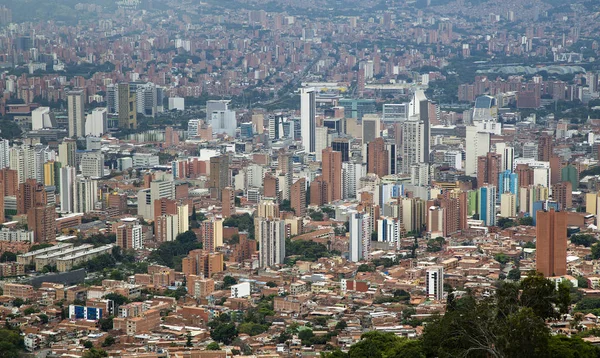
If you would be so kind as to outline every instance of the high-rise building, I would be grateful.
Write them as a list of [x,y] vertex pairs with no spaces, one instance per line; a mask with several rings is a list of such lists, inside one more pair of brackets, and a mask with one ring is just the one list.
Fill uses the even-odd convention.
[[316,118],[316,92],[315,88],[300,88],[301,106],[301,128],[302,144],[306,153],[314,153],[316,144],[315,140]]
[[285,221],[278,219],[273,219],[257,218],[255,221],[255,231],[257,240],[259,244],[259,264],[261,268],[269,267],[278,264],[282,264],[285,257]]
[[82,155],[80,165],[82,175],[86,177],[100,178],[104,176],[104,154],[98,151],[94,151],[90,152],[87,152]]
[[380,126],[381,118],[376,114],[367,114],[363,116],[362,123],[362,141],[363,145],[371,142],[380,137],[380,130],[381,124]]
[[483,156],[478,157],[477,162],[477,182],[478,188],[486,184],[490,184],[497,187],[501,164],[501,156],[496,153],[490,152]]
[[84,90],[76,90],[67,92],[68,116],[68,131],[69,137],[85,137],[85,126],[84,103],[85,105],[84,96]]
[[142,226],[137,218],[123,218],[118,222],[113,224],[113,231],[116,235],[116,244],[124,250],[129,249],[135,249],[133,250],[142,249],[144,246],[143,230]]
[[480,131],[498,135],[501,134],[501,124],[497,122],[498,116],[498,107],[496,103],[496,98],[488,95],[484,95],[476,98],[472,118],[473,126],[477,127]]
[[76,174],[75,167],[67,166],[60,168],[60,181],[59,185],[60,189],[60,211],[63,213],[70,213],[74,212],[74,186]]
[[514,169],[516,176],[517,174],[518,182],[518,186],[521,187],[527,187],[534,184],[534,172],[533,170],[529,165],[525,164],[517,164],[515,170]]
[[108,112],[106,108],[96,108],[92,110],[92,113],[86,116],[85,125],[85,130],[84,134],[87,136],[91,136],[100,137],[108,131]]
[[[579,185],[579,173],[577,169],[574,165],[570,164],[569,164],[565,166],[560,170],[560,181],[566,182],[567,181],[571,183],[571,187],[575,189],[577,189]],[[554,174],[554,169],[551,169],[552,174]]]
[[507,171],[507,170],[512,172],[514,169],[514,148],[511,146],[507,146],[506,143],[495,143],[495,152],[501,155],[502,160],[501,165],[501,171]]
[[81,175],[77,175],[75,179],[74,204],[73,212],[82,213],[86,213],[95,210],[95,205],[98,200],[98,181],[94,179],[85,177]]
[[300,217],[304,217],[306,214],[306,178],[300,178],[292,185],[290,193],[290,206],[294,211],[296,216]]
[[330,147],[323,150],[322,155],[322,172],[323,178],[327,183],[327,201],[331,202],[339,200],[342,198],[342,162],[341,153],[333,151],[331,147]]
[[224,188],[230,186],[229,156],[230,155],[225,154],[218,156],[210,158],[210,173],[208,185],[211,194],[211,198],[221,200],[222,196],[222,192]]
[[32,130],[39,130],[45,128],[52,128],[56,127],[56,121],[53,113],[51,113],[49,107],[39,107],[32,111],[31,115],[32,125]]
[[343,162],[342,165],[343,176],[342,195],[344,199],[356,198],[359,180],[367,174],[366,165],[361,163],[349,162]]
[[369,227],[368,223],[370,219],[369,214],[355,212],[351,212],[349,220],[349,231],[350,235],[349,246],[349,255],[348,259],[353,262],[358,262],[369,257],[370,253],[370,247],[371,233],[368,228]]
[[325,181],[322,175],[315,178],[310,184],[310,205],[322,206],[328,203],[328,194],[329,190],[328,186],[328,182]]
[[334,151],[341,152],[342,154],[342,162],[348,162],[350,158],[350,143],[348,138],[334,138],[331,143],[331,146]]
[[268,218],[266,219],[274,218],[278,218],[280,215],[279,210],[279,206],[274,200],[270,199],[262,199],[257,206],[256,217],[259,218]]
[[408,119],[408,103],[403,103],[401,104],[384,104],[382,109],[383,115],[382,121],[387,123],[392,122],[399,122],[404,121]]
[[500,217],[516,217],[517,213],[517,197],[514,193],[506,192],[500,194]]
[[75,140],[69,139],[64,139],[62,143],[59,144],[58,155],[58,160],[61,164],[62,167],[70,166],[75,168],[77,164],[76,160],[76,156],[77,144]]
[[137,129],[137,113],[136,92],[130,90],[130,85],[127,83],[120,83],[117,88],[118,104],[117,110],[118,112],[119,128],[124,129]]
[[224,257],[223,253],[219,252],[212,253],[206,250],[201,249],[199,250],[193,250],[189,252],[187,257],[182,260],[182,272],[186,275],[198,275],[209,279],[213,274],[224,271]]
[[490,133],[480,131],[476,126],[467,126],[466,129],[465,168],[465,174],[469,176],[477,176],[477,171],[478,157],[487,155],[490,150]]
[[27,220],[29,229],[34,232],[34,239],[36,243],[53,242],[56,238],[56,215],[54,205],[49,205],[47,206],[39,206],[28,209]]
[[538,160],[541,161],[549,162],[551,157],[553,156],[553,142],[554,140],[552,136],[544,134],[539,137],[538,144]]
[[480,186],[478,195],[479,201],[479,219],[483,221],[486,226],[495,226],[496,222],[496,199],[497,195],[496,191],[496,187],[492,185],[485,185],[481,187]]
[[565,210],[573,206],[572,201],[572,185],[570,181],[565,181],[552,185],[552,195],[553,199],[557,202],[561,211]]
[[214,134],[225,134],[231,137],[235,137],[237,125],[236,112],[232,110],[221,110],[212,112],[210,119],[212,129]]
[[567,275],[567,232],[568,212],[558,212],[553,209],[547,211],[537,210],[536,241],[536,269],[546,277]]
[[227,218],[235,214],[236,210],[235,209],[235,192],[234,188],[230,187],[225,187],[222,192],[222,214],[223,218]]
[[203,243],[203,249],[209,252],[216,252],[218,248],[223,246],[223,219],[220,217],[213,217],[208,220],[202,221],[200,229],[201,235],[201,239]]
[[518,192],[518,175],[507,170],[500,173],[498,181],[498,193],[501,195],[505,193],[511,193],[517,196]]
[[278,160],[278,169],[279,173],[285,175],[285,185],[283,186],[284,190],[282,191],[281,200],[290,200],[290,193],[291,187],[293,183],[293,159],[291,153],[283,149],[280,149],[277,156]]
[[10,141],[6,139],[0,139],[0,169],[4,168],[8,168],[10,165],[10,159],[9,155],[10,151]]
[[380,137],[367,144],[367,173],[377,174],[380,178],[389,174],[389,152],[386,148],[385,142],[383,138]]
[[430,131],[429,108],[429,102],[422,91],[420,90],[415,92],[413,98],[409,104],[409,113],[408,120],[401,123],[402,137],[402,142],[401,153],[402,161],[401,172],[406,174],[410,173],[410,169],[413,164],[424,163],[429,163],[430,147]]
[[42,183],[38,183],[35,179],[28,179],[23,183],[19,184],[19,189],[17,195],[17,214],[27,214],[29,209],[38,206],[45,206],[47,203],[47,194]]
[[429,298],[435,300],[441,301],[443,298],[444,291],[443,287],[444,271],[442,266],[431,266],[426,271],[426,293]]
[[539,154],[538,143],[530,142],[528,142],[523,144],[522,151],[522,158],[529,159],[537,160],[539,156]]

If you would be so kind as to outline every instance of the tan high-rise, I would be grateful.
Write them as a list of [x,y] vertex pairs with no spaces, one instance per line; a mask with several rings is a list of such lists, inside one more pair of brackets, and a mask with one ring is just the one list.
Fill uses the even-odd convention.
[[301,217],[306,216],[306,179],[301,178],[293,184],[291,188],[290,203],[291,208],[294,210],[296,216]]
[[334,152],[330,146],[322,151],[322,173],[324,181],[327,182],[327,202],[329,203],[335,201],[340,200],[342,196],[342,157],[341,152]]

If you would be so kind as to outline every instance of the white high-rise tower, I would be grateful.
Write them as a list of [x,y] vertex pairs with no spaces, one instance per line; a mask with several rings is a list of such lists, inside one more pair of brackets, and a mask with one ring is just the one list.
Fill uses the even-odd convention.
[[315,88],[300,88],[301,104],[301,129],[302,143],[306,153],[314,153],[316,144],[315,134],[316,126],[316,92]]

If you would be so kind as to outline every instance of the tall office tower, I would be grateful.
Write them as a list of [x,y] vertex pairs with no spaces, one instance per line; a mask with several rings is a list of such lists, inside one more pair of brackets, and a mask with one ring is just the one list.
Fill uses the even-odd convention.
[[34,242],[37,243],[53,242],[56,238],[56,213],[53,205],[46,206],[38,206],[29,209],[27,215],[28,229],[34,232]]
[[380,129],[381,127],[380,122],[381,120],[378,114],[364,114],[362,121],[362,141],[363,145],[371,142],[380,137]]
[[118,112],[118,118],[119,128],[124,129],[137,129],[137,116],[136,93],[130,90],[130,85],[127,83],[119,83],[117,89],[118,102],[116,108]]
[[118,222],[114,223],[112,227],[113,232],[116,234],[116,245],[124,250],[129,249],[142,249],[144,246],[143,227],[142,226],[137,218],[125,218]]
[[465,167],[465,174],[469,176],[477,176],[477,171],[478,157],[487,155],[490,150],[490,133],[479,131],[477,127],[469,126],[466,129],[466,145],[465,152],[466,150]]
[[225,187],[222,192],[222,214],[223,218],[227,218],[235,214],[236,211],[235,206],[235,192],[234,188],[230,187]]
[[528,165],[526,164],[517,164],[515,170],[514,170],[516,175],[517,173],[518,181],[518,186],[521,187],[527,187],[534,184],[534,172],[532,168]]
[[526,143],[524,143],[522,147],[522,158],[529,159],[537,160],[539,156],[539,154],[538,143],[530,142]]
[[206,220],[201,223],[200,231],[201,235],[201,239],[203,243],[203,249],[209,252],[216,252],[218,248],[223,246],[223,219],[220,217],[213,217],[212,219]]
[[[349,255],[348,259],[353,262],[358,262],[364,259],[368,252],[365,252],[365,232],[368,231],[368,227],[369,215],[364,213],[352,212],[349,219],[349,231],[350,235],[349,246]],[[370,232],[368,235],[368,239],[370,242]]]
[[63,167],[69,166],[76,167],[76,154],[77,144],[75,140],[70,139],[66,138],[59,146],[58,152],[59,152],[58,156],[58,160]]
[[212,112],[211,119],[211,124],[213,133],[218,134],[225,134],[231,137],[235,137],[237,125],[236,112],[232,110],[224,110],[222,111],[216,111]]
[[213,157],[210,158],[210,173],[208,185],[211,194],[211,198],[219,200],[223,199],[222,198],[222,192],[224,188],[230,186],[229,156],[230,155],[224,154],[219,156]]
[[302,144],[306,153],[315,153],[315,149],[316,141],[315,143],[316,115],[316,92],[315,88],[300,88],[301,106],[301,130]]
[[572,186],[571,182],[565,181],[552,185],[552,196],[554,201],[558,202],[559,210],[562,211],[572,207],[573,206],[572,201]]
[[212,114],[215,112],[223,111],[227,111],[228,109],[229,100],[209,100],[206,104],[206,118],[209,122],[212,118]]
[[252,114],[252,123],[256,129],[256,133],[258,134],[262,134],[264,130],[264,114]]
[[50,112],[50,107],[39,107],[32,111],[31,115],[32,125],[32,130],[39,130],[45,128],[52,128],[56,127],[56,122],[54,116],[54,114]]
[[259,264],[261,268],[264,268],[283,263],[285,256],[285,221],[278,219],[273,219],[257,218],[255,221],[255,231],[257,240],[259,244]]
[[280,112],[279,114],[269,115],[268,117],[269,139],[272,140],[277,140],[283,137],[283,130],[282,128],[283,116]]
[[518,184],[518,175],[508,170],[499,173],[498,186],[498,192],[500,195],[506,193],[511,193],[517,196],[519,187]]
[[391,142],[387,142],[386,141],[385,146],[387,153],[388,170],[388,174],[392,175],[394,174],[398,174],[398,164],[397,145]]
[[6,139],[0,139],[0,169],[4,168],[8,168],[10,165],[10,141]]
[[297,217],[304,217],[306,214],[306,178],[300,178],[291,186],[290,199],[290,206],[294,212]]
[[498,188],[498,180],[500,171],[501,163],[501,159],[500,155],[492,152],[488,152],[485,156],[478,157],[477,168],[477,184],[479,188],[485,184],[491,184]]
[[401,124],[402,136],[402,146],[401,150],[402,162],[402,173],[409,173],[411,164],[420,163],[428,163],[430,152],[430,115],[429,111],[430,103],[422,90],[416,90],[409,104],[408,120]]
[[500,194],[500,217],[516,217],[517,213],[517,197],[514,193],[507,192]]
[[282,148],[278,152],[277,159],[278,157],[278,170],[281,174],[285,175],[285,184],[284,188],[285,192],[282,193],[282,199],[286,199],[289,200],[290,196],[290,192],[293,182],[293,159],[291,153]]
[[344,199],[356,198],[357,190],[360,179],[367,174],[366,167],[367,166],[361,163],[351,162],[343,162],[342,165],[343,177],[342,194]]
[[540,161],[544,161],[548,162],[553,155],[553,140],[552,136],[545,134],[543,134],[543,135],[539,137],[538,144],[538,155],[539,153],[538,160]]
[[443,287],[444,271],[442,266],[431,266],[426,271],[426,291],[428,298],[435,300],[442,301],[444,293]]
[[483,221],[486,226],[495,226],[496,222],[496,187],[492,185],[486,185],[479,188],[478,196],[479,202],[479,219]]
[[100,137],[108,131],[108,116],[107,118],[108,112],[106,108],[96,108],[92,110],[92,113],[86,116],[85,125],[85,136],[91,136]]
[[501,155],[502,159],[501,167],[501,171],[507,171],[507,170],[512,172],[514,169],[514,148],[511,146],[507,146],[506,143],[495,143],[495,152]]
[[348,138],[336,138],[331,141],[331,146],[334,151],[341,152],[342,154],[342,162],[348,162],[350,158],[350,143]]
[[74,186],[76,174],[76,168],[69,166],[60,168],[60,184],[59,182],[60,190],[60,211],[63,213],[70,213],[74,212]]
[[86,177],[100,178],[104,176],[104,154],[98,151],[92,152],[87,152],[82,155],[80,165],[82,175]]
[[18,174],[16,170],[6,168],[2,168],[0,171],[0,196],[4,195],[5,196],[16,196],[18,191],[19,180],[18,182]]
[[367,144],[367,173],[371,173],[375,174],[380,177],[380,178],[389,174],[388,162],[389,152],[386,148],[385,142],[383,138],[380,137]]
[[19,188],[16,199],[17,203],[17,214],[27,214],[28,210],[33,207],[40,206],[45,206],[47,203],[47,194],[42,183],[38,183],[35,179],[28,179],[23,183],[19,184]]
[[567,274],[567,232],[568,212],[558,212],[553,209],[547,211],[537,210],[536,241],[536,270],[544,274],[545,277],[558,276],[562,276]]
[[69,137],[77,137],[77,138],[85,136],[85,124],[84,103],[85,105],[84,96],[84,90],[77,90],[75,91],[68,91],[66,95],[67,95],[68,112],[68,131]]
[[162,105],[164,97],[162,88],[156,86],[154,83],[133,82],[129,84],[130,92],[135,92],[136,106],[137,112],[142,114],[147,117],[155,117],[157,113],[162,111]]
[[81,213],[86,213],[91,211],[95,209],[95,205],[98,200],[98,184],[97,180],[92,179],[83,177],[82,175],[78,175],[75,179],[74,206],[74,212]]
[[322,152],[325,148],[329,147],[329,136],[328,131],[330,130],[326,127],[315,127],[315,160],[319,162],[322,160]]
[[323,160],[322,161],[322,172],[323,178],[327,183],[327,200],[329,203],[334,201],[341,200],[342,196],[342,162],[341,153],[333,151],[329,146],[328,148],[324,149],[322,153]]
[[408,115],[409,105],[408,103],[404,103],[400,104],[384,104],[382,110],[383,114],[382,119],[384,123],[391,123],[404,121],[408,119]]

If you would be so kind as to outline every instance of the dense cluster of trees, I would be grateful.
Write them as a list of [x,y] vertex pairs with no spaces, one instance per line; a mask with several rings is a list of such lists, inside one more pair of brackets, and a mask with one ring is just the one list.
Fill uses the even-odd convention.
[[240,232],[244,231],[248,233],[248,239],[254,239],[255,235],[255,230],[254,221],[251,215],[245,213],[241,215],[233,215],[223,221],[223,226],[230,227],[237,227]]
[[191,250],[200,249],[202,248],[202,243],[198,241],[194,231],[188,231],[178,235],[174,241],[162,243],[157,249],[151,253],[148,259],[161,265],[167,266],[176,270],[181,271],[181,261]]
[[20,351],[22,351],[24,347],[23,339],[20,334],[18,330],[4,329],[0,329],[0,357],[20,357]]
[[298,240],[294,241],[290,239],[286,239],[286,244],[285,248],[286,254],[286,263],[291,264],[297,260],[306,261],[315,261],[322,257],[326,257],[340,253],[333,251],[328,251],[327,247],[323,244],[312,241]]
[[[552,334],[546,322],[568,312],[571,301],[569,284],[561,283],[557,291],[554,284],[538,273],[532,272],[519,283],[500,282],[494,296],[478,300],[470,293],[459,299],[455,299],[454,294],[449,292],[447,311],[443,316],[437,317],[427,323],[422,337],[413,341],[398,337],[391,333],[371,332],[363,334],[362,340],[351,347],[347,354],[338,350],[323,354],[325,358],[360,357],[529,357],[597,357],[600,353],[600,349],[584,341],[579,337],[556,336]],[[581,305],[581,301],[578,306],[595,307],[597,303]]]
[[575,234],[570,237],[571,244],[572,243],[576,245],[581,245],[587,247],[589,247],[598,242],[597,237],[596,239],[595,235],[589,234]]

